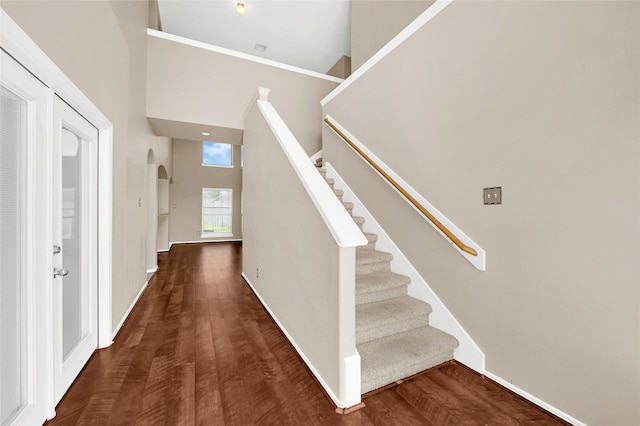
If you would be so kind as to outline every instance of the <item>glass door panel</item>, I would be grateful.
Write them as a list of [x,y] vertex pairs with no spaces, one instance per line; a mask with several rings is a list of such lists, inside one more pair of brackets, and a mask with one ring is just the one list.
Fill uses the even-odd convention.
[[71,350],[85,337],[87,329],[87,319],[83,317],[82,300],[87,295],[82,286],[84,272],[82,257],[83,230],[82,223],[83,212],[82,205],[82,172],[82,140],[70,130],[63,128],[61,140],[62,162],[62,250],[64,268],[71,272],[62,278],[63,304],[63,359],[66,359]]
[[53,242],[58,248],[53,257],[53,330],[55,402],[59,401],[97,347],[97,136],[97,130],[79,114],[60,99],[56,98],[54,104],[53,171]]

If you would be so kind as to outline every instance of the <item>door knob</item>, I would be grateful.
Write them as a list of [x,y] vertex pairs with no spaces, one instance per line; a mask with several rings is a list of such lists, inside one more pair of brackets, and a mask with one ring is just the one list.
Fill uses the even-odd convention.
[[54,245],[53,248],[53,254],[57,254],[61,253],[61,247],[57,245]]
[[63,277],[68,275],[69,274],[69,270],[65,268],[59,269],[54,267],[53,276],[55,279],[57,276],[61,276]]

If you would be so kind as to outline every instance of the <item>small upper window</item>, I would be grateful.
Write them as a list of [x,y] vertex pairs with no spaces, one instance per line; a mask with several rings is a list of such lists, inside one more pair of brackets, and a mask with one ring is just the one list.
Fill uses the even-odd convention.
[[203,158],[202,165],[209,166],[232,167],[232,145],[223,143],[204,141],[203,144]]

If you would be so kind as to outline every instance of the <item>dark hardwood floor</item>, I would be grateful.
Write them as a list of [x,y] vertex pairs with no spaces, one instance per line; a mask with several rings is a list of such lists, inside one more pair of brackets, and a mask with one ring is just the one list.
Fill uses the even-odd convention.
[[111,347],[96,351],[57,408],[57,416],[46,425],[383,425],[553,425],[564,423],[455,362],[449,363],[414,377],[397,386],[368,396],[364,408],[346,415],[335,414],[335,408],[241,277],[241,244],[236,243],[173,245],[171,252],[160,254],[159,268]]

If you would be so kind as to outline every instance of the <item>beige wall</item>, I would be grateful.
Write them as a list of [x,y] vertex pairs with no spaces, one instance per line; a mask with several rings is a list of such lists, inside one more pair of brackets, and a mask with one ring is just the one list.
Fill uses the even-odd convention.
[[258,87],[271,88],[270,99],[310,156],[318,151],[321,145],[321,109],[319,103],[322,98],[337,86],[335,82],[242,59],[154,37],[148,36],[148,84],[147,113],[150,118],[218,126],[222,128],[240,129],[244,127],[243,116],[257,92]]
[[[326,106],[325,110],[487,251],[487,271],[478,272],[359,160],[326,130],[322,156],[334,165],[485,353],[487,370],[589,425],[640,425],[640,112],[639,83],[640,3],[612,2],[454,2],[408,41]],[[483,206],[482,187],[503,186],[503,205]]]
[[[173,243],[180,242],[241,239],[241,207],[242,177],[240,145],[233,145],[232,158],[233,168],[202,166],[203,154],[203,148],[202,141],[182,140],[173,140],[173,183],[169,185],[170,189],[169,212],[169,241]],[[207,238],[201,238],[202,210],[202,188],[229,188],[233,190],[233,221],[232,225],[233,237]]]
[[327,73],[329,75],[344,79],[348,78],[351,74],[351,57],[347,56],[342,56],[336,63]]
[[352,60],[351,67],[351,72],[355,71],[374,54],[430,6],[435,1],[425,0],[352,0],[351,56]]
[[[147,3],[142,1],[1,1],[1,6],[105,115],[114,124],[113,191],[113,328],[117,325],[146,280],[145,252],[146,242],[146,190],[145,181],[147,153],[150,148],[154,150],[157,164],[163,164],[170,171],[170,140],[152,135],[145,117],[146,85],[146,47]],[[137,201],[142,197],[142,207]]]
[[247,118],[244,138],[245,160],[243,179],[244,189],[244,214],[243,271],[259,295],[289,335],[336,395],[340,395],[339,383],[338,282],[338,248],[329,230],[258,109],[254,107]]

